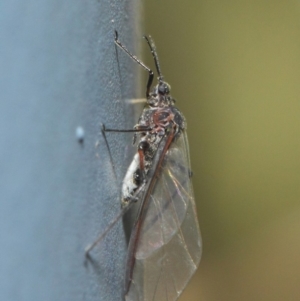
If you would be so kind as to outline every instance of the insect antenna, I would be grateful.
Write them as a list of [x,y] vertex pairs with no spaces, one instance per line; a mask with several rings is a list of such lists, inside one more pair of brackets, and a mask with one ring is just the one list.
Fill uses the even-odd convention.
[[143,36],[146,40],[148,44],[154,60],[157,72],[158,72],[159,77],[159,81],[163,81],[163,75],[162,75],[160,66],[158,56],[157,54],[155,45],[153,40],[151,36],[150,35],[148,36]]

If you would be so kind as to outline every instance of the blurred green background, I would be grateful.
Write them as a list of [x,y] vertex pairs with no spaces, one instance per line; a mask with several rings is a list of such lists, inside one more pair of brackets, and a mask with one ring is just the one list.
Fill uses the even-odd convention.
[[[203,257],[198,271],[179,300],[235,301],[300,300],[300,120],[300,1],[285,0],[275,1],[201,0],[195,1],[165,0],[161,1],[144,1],[145,32],[152,35],[156,43],[163,73],[167,82],[171,83],[173,95],[187,119],[193,173],[193,180],[204,247]],[[144,51],[147,64],[153,65],[145,44]]]

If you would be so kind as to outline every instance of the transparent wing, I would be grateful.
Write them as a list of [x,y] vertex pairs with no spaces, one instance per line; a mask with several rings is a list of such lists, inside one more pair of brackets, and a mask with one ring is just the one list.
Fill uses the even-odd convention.
[[200,261],[202,248],[201,238],[197,218],[193,190],[192,186],[187,137],[184,132],[171,146],[166,155],[163,163],[162,172],[151,194],[145,218],[143,222],[138,244],[135,254],[135,263],[133,268],[132,281],[129,291],[126,296],[126,301],[146,301],[177,300],[182,291],[197,268]]

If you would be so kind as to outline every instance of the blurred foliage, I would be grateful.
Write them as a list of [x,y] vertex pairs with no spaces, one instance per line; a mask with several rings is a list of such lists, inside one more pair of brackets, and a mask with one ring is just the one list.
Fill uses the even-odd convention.
[[[197,273],[182,296],[180,300],[241,301],[300,300],[299,282],[300,278],[300,87],[300,1],[279,1],[197,0],[192,1],[166,0],[162,1],[145,1],[145,33],[150,33],[155,40],[163,73],[172,87],[172,93],[187,119],[193,172],[193,179],[204,246],[203,258]],[[147,64],[153,66],[152,61],[144,44],[144,51]]]

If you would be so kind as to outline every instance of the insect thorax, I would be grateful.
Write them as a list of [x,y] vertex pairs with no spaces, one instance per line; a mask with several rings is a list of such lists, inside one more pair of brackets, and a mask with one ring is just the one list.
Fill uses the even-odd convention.
[[135,128],[138,129],[143,128],[147,128],[147,130],[140,132],[137,139],[137,151],[127,171],[123,181],[122,192],[122,207],[125,207],[134,196],[138,189],[141,189],[148,179],[147,175],[148,175],[153,163],[155,155],[162,140],[171,128],[174,127],[176,134],[174,138],[176,140],[185,128],[185,119],[181,112],[175,107],[169,104],[169,105],[159,107],[150,105],[145,108],[144,109]]

